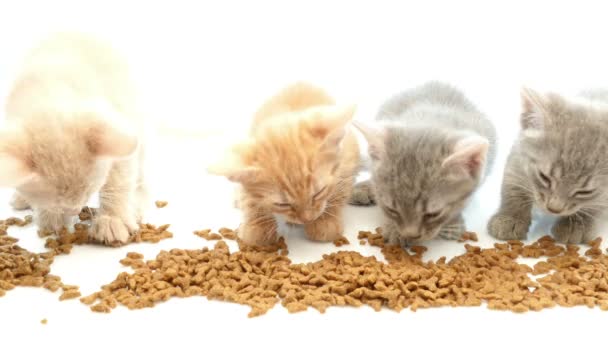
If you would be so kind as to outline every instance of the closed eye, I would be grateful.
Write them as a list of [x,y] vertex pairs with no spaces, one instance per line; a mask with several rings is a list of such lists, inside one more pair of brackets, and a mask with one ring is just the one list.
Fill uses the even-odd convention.
[[543,185],[544,186],[548,188],[552,187],[551,186],[551,181],[550,177],[543,172],[539,170],[538,173],[538,177]]
[[290,203],[274,203],[274,204],[276,207],[284,209],[292,207]]
[[595,192],[594,190],[577,190],[579,191],[575,191],[572,195],[572,197],[579,198],[587,198],[593,196]]
[[436,219],[440,217],[442,213],[442,211],[438,211],[434,212],[428,212],[423,215],[423,219],[426,221],[431,221]]
[[327,186],[324,186],[323,188],[316,192],[313,196],[313,200],[316,200],[320,198],[324,193],[327,188]]
[[387,207],[382,207],[386,214],[391,217],[396,219],[400,219],[400,214],[395,210],[391,208]]

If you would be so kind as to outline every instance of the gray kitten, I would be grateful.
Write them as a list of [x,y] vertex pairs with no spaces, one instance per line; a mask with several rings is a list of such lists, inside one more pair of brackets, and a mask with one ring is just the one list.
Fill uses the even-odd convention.
[[594,224],[599,215],[608,205],[608,194],[605,190],[608,186],[608,91],[589,91],[582,94],[580,99],[566,99],[556,94],[540,94],[528,89],[522,89],[522,97],[521,132],[508,158],[504,174],[501,205],[498,212],[491,219],[488,225],[489,233],[498,239],[525,239],[531,222],[531,211],[534,204],[543,211],[561,217],[552,228],[552,233],[558,242],[569,243],[587,242],[595,237]]
[[496,133],[493,124],[459,90],[440,82],[432,82],[394,96],[382,106],[376,118],[377,128],[355,123],[367,139],[371,161],[371,181],[357,184],[350,203],[361,205],[377,203],[384,211],[387,221],[383,230],[384,239],[390,244],[407,244],[432,239],[438,236],[447,239],[458,239],[466,228],[461,212],[488,172],[494,160]]

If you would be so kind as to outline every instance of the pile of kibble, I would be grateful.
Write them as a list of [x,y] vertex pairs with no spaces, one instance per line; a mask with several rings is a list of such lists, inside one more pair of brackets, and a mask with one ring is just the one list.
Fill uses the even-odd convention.
[[[225,240],[238,240],[236,232],[223,227],[216,233],[208,229],[194,232],[207,240],[217,240],[214,247],[194,250],[174,249],[160,252],[154,260],[144,260],[141,254],[132,252],[119,262],[133,270],[120,273],[113,282],[102,286],[101,290],[79,300],[97,312],[108,312],[120,305],[133,309],[147,308],[174,297],[200,296],[243,304],[251,307],[250,317],[263,314],[280,302],[289,312],[303,311],[311,307],[321,312],[332,306],[369,306],[377,310],[386,307],[395,311],[444,306],[480,306],[485,303],[488,308],[518,312],[536,311],[551,307],[584,305],[608,310],[608,257],[600,248],[601,239],[594,240],[585,254],[580,256],[578,246],[557,244],[549,237],[544,237],[528,246],[517,240],[494,244],[493,248],[482,248],[465,243],[466,252],[448,261],[445,257],[427,263],[421,259],[427,247],[415,246],[405,250],[397,246],[385,246],[380,232],[359,232],[360,243],[380,247],[386,262],[351,251],[341,251],[327,255],[317,262],[296,264],[287,257],[288,251],[283,239],[273,246],[261,248],[246,247],[239,242],[239,250],[231,252]],[[13,218],[0,222],[0,295],[16,286],[42,286],[52,291],[63,289],[62,300],[81,296],[77,287],[63,284],[60,278],[49,273],[55,255],[69,253],[72,245],[89,242],[86,221],[96,213],[82,213],[82,221],[72,231],[64,230],[47,240],[48,253],[32,253],[17,246],[17,240],[7,235],[8,226],[26,226],[31,220],[31,216],[23,220]],[[141,232],[131,240],[154,242],[171,235],[166,226],[141,225]],[[518,257],[544,258],[531,267],[517,261]],[[460,241],[477,241],[475,234],[466,233]],[[350,242],[341,237],[335,243],[342,246]]]
[[[101,291],[80,299],[95,311],[108,312],[120,304],[132,309],[150,307],[174,297],[198,296],[244,304],[251,307],[250,317],[263,314],[280,302],[290,312],[297,312],[312,307],[323,313],[330,306],[359,306],[368,305],[377,310],[385,307],[395,310],[450,306],[479,306],[486,302],[488,308],[518,312],[537,311],[557,305],[566,306],[585,305],[608,310],[607,256],[599,249],[600,239],[593,241],[585,256],[579,255],[577,246],[564,246],[556,244],[550,237],[544,237],[528,246],[518,241],[495,244],[494,248],[485,249],[465,244],[466,253],[447,261],[445,257],[435,261],[423,262],[421,257],[427,248],[420,246],[412,247],[409,252],[397,246],[384,246],[381,234],[377,232],[360,232],[358,237],[370,245],[380,247],[387,263],[355,252],[345,251],[324,255],[323,259],[313,263],[295,264],[287,257],[287,247],[283,240],[274,246],[261,249],[242,246],[232,253],[224,241],[218,241],[214,247],[195,250],[174,249],[162,252],[153,260],[144,261],[141,254],[131,253],[120,263],[131,267],[133,271],[120,273],[114,282],[101,287]],[[196,234],[211,239],[236,239],[233,231],[223,228],[219,234],[206,230]],[[517,257],[538,258],[547,256],[547,261],[539,261],[532,267],[517,262]],[[468,233],[462,240],[477,240],[476,236]]]
[[[53,292],[62,289],[62,293],[59,299],[63,300],[77,298],[81,296],[77,286],[63,284],[60,277],[50,274],[50,267],[57,255],[70,253],[73,245],[89,243],[88,226],[85,222],[91,219],[95,212],[88,208],[84,208],[80,215],[81,222],[74,225],[73,231],[64,228],[58,232],[39,230],[38,235],[46,239],[45,247],[50,251],[42,253],[34,253],[18,246],[17,239],[7,235],[8,228],[12,226],[23,227],[29,225],[32,221],[32,216],[27,215],[24,219],[14,218],[0,220],[0,297],[4,295],[6,290],[10,290],[18,286],[26,286],[43,287]],[[130,242],[156,242],[173,236],[167,229],[170,225],[164,225],[159,227],[149,224],[140,224],[140,231],[131,238]]]

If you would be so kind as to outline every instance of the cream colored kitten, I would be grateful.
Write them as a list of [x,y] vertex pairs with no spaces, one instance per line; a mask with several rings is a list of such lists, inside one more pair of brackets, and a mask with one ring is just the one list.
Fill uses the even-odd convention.
[[143,121],[135,107],[135,97],[126,62],[106,43],[85,35],[64,32],[50,37],[29,53],[6,101],[6,122],[0,135],[0,185],[17,189],[11,204],[18,210],[32,206],[39,229],[59,229],[67,224],[95,192],[100,192],[100,212],[93,220],[90,235],[96,240],[106,243],[124,243],[138,228],[137,221],[141,219],[143,198],[145,194],[142,165],[143,157]]

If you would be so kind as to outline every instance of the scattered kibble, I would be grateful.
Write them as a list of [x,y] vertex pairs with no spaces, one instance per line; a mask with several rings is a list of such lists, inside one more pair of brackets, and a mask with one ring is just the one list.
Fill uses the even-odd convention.
[[348,245],[350,244],[349,240],[346,237],[342,236],[333,241],[333,242],[335,246],[340,247],[344,245]]

